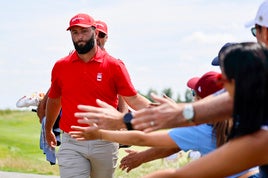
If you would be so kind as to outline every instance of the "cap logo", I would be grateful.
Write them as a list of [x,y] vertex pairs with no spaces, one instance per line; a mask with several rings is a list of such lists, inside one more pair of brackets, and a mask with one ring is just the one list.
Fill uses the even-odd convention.
[[261,16],[259,16],[259,21],[262,22],[263,21],[263,17]]
[[201,94],[201,86],[200,87],[199,85],[198,90]]
[[77,17],[73,19],[72,18],[72,22],[80,20],[86,20],[82,17]]
[[102,73],[98,73],[97,76],[97,81],[102,81]]

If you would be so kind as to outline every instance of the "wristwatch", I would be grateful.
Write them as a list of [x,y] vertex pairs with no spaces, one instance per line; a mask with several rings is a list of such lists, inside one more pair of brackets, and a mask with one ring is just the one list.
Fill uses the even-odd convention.
[[131,121],[133,118],[133,116],[131,112],[129,112],[125,114],[123,118],[124,123],[126,126],[128,131],[129,130],[133,130],[132,126]]
[[183,109],[182,114],[185,119],[189,122],[192,122],[194,117],[194,109],[192,104],[186,104]]

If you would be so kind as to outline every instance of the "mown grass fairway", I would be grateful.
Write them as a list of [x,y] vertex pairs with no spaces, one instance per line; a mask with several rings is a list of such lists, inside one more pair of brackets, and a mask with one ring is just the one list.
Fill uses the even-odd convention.
[[[46,160],[46,158],[39,146],[40,128],[40,124],[36,114],[30,111],[15,111],[5,110],[0,112],[0,170],[3,171],[21,172],[28,173],[40,174],[49,175],[59,175],[58,167],[57,165],[51,166]],[[149,173],[155,170],[168,167],[174,167],[177,163],[168,162],[161,160],[157,160],[152,162],[144,164],[138,168],[133,170],[129,174],[116,168],[115,177],[118,178],[135,178],[140,177]],[[124,149],[120,149],[118,165],[119,165],[120,160],[125,154]],[[144,147],[136,147],[132,146],[131,149],[141,150],[142,149],[147,149]]]

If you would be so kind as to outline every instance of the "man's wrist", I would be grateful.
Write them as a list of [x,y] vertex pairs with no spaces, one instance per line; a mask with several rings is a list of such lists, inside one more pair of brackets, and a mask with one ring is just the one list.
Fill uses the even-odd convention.
[[116,129],[120,130],[124,129],[122,130],[127,129],[125,124],[124,121],[124,115],[127,113],[121,113],[121,114],[118,124],[118,128]]

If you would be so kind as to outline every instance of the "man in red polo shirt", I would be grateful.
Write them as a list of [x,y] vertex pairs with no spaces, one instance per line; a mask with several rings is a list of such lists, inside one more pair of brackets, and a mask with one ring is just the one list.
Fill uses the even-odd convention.
[[[99,47],[103,50],[105,50],[105,48],[104,47],[108,39],[108,27],[106,23],[102,21],[98,20],[99,21],[95,21],[96,25],[96,30],[98,34],[96,40],[97,38],[97,43]],[[40,100],[40,101],[37,108],[37,114],[39,118],[40,123],[42,123],[42,120],[45,116],[45,114],[48,91],[47,92],[44,96],[42,100]],[[128,112],[128,106],[121,96],[119,96],[118,106],[118,110],[121,112],[125,113]]]
[[58,163],[60,168],[60,175],[64,178],[70,177],[93,178],[112,178],[116,165],[118,149],[118,144],[101,140],[80,142],[70,137],[68,133],[71,129],[71,125],[84,125],[78,123],[74,113],[80,111],[76,106],[80,104],[97,106],[96,99],[101,99],[116,108],[118,104],[118,95],[121,95],[131,108],[137,110],[148,106],[150,102],[145,98],[138,94],[133,85],[124,63],[120,60],[116,59],[109,55],[106,51],[102,50],[97,46],[96,39],[95,23],[93,18],[86,14],[76,14],[70,21],[69,27],[66,29],[70,31],[75,50],[72,53],[56,62],[52,70],[51,82],[46,109],[46,123],[45,127],[46,133],[46,139],[49,145],[55,147],[56,145],[56,138],[52,131],[53,125],[61,108],[62,108],[62,113],[60,121],[60,129],[64,132],[62,135],[62,142],[59,150],[57,154]]

